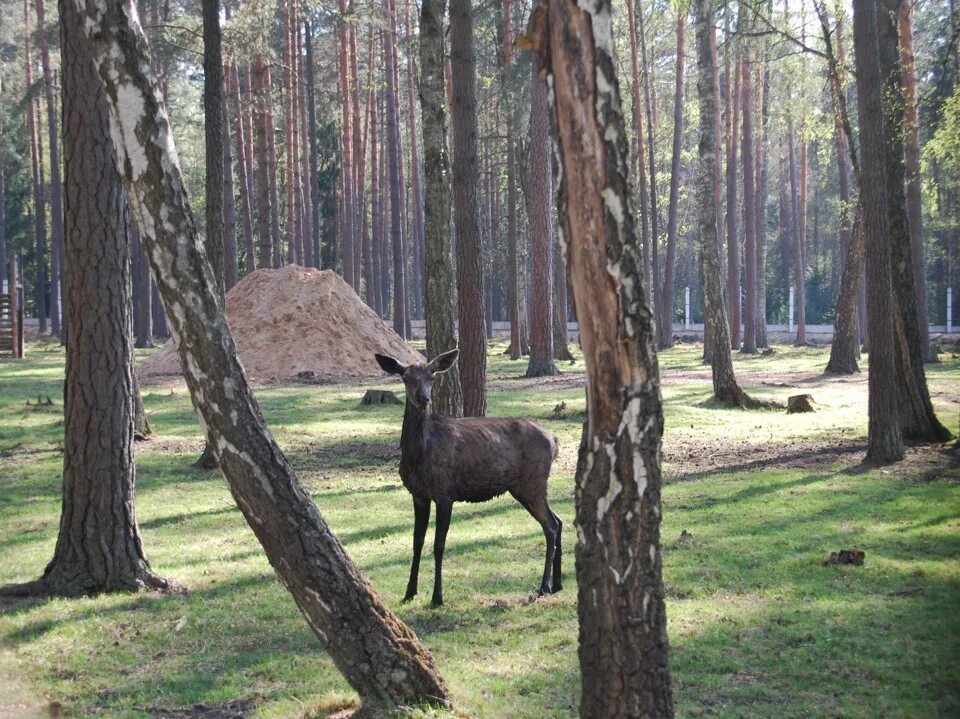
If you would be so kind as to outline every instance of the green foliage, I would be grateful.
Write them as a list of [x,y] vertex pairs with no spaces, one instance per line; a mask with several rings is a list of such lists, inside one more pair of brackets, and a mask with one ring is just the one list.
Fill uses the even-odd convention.
[[[817,377],[827,358],[824,349],[777,347],[775,357],[734,357],[750,394],[781,401],[799,390],[761,382],[801,384],[814,394],[820,412],[804,415],[728,410],[709,405],[709,373],[695,344],[660,354],[666,420],[662,542],[677,715],[694,717],[949,716],[960,711],[954,683],[960,620],[955,604],[960,582],[957,468],[935,476],[929,452],[883,472],[850,470],[861,454],[866,427],[866,378],[825,383]],[[17,605],[0,614],[0,637],[35,693],[56,700],[75,716],[147,717],[151,709],[254,698],[256,717],[320,717],[356,701],[275,577],[219,475],[190,468],[203,442],[183,383],[176,381],[142,388],[155,438],[137,445],[137,510],[147,554],[155,570],[189,587],[185,596],[121,595]],[[425,596],[401,606],[409,560],[412,508],[397,476],[400,407],[359,407],[364,388],[390,386],[393,380],[331,385],[273,385],[257,390],[266,418],[323,515],[385,600],[431,648],[459,706],[473,717],[575,717],[579,691],[574,569],[573,480],[584,406],[582,357],[549,384],[522,379],[525,361],[509,362],[496,342],[489,355],[491,413],[538,418],[559,438],[561,448],[551,483],[551,503],[566,522],[566,589],[555,596],[531,601],[542,564],[542,532],[510,498],[455,507],[445,564],[447,605],[432,611]],[[53,344],[32,345],[26,362],[0,362],[0,583],[38,576],[53,550],[60,507],[62,349]],[[960,362],[950,359],[931,370],[932,394],[945,419],[956,418]],[[864,567],[823,567],[820,560],[842,547],[866,550]],[[56,399],[53,408],[32,406],[38,392]],[[428,588],[432,576],[427,561],[420,581]]]

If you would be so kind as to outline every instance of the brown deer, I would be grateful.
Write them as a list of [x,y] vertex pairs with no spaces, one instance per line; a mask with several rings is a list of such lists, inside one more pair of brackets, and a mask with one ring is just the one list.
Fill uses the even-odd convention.
[[377,354],[375,358],[384,371],[402,377],[406,390],[406,402],[401,435],[400,477],[413,498],[415,517],[412,564],[404,602],[416,597],[421,552],[429,519],[431,500],[438,506],[434,547],[435,573],[432,606],[442,605],[442,561],[453,505],[455,501],[483,502],[508,492],[525,508],[542,527],[546,540],[545,566],[539,590],[541,595],[559,591],[561,587],[561,540],[562,522],[547,503],[547,482],[551,465],[557,454],[557,442],[541,425],[525,420],[481,418],[452,418],[434,414],[430,409],[431,389],[434,376],[449,369],[457,359],[458,350],[454,349],[437,357],[428,364],[403,365],[393,357]]

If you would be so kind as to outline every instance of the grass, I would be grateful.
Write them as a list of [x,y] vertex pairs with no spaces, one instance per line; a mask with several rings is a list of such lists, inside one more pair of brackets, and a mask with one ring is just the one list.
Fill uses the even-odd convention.
[[[960,665],[960,471],[940,451],[913,451],[906,463],[882,470],[859,470],[866,427],[866,382],[823,379],[825,349],[778,347],[774,357],[737,358],[737,370],[751,394],[783,402],[788,394],[811,391],[821,411],[807,415],[726,410],[709,403],[709,375],[695,346],[678,346],[661,354],[666,424],[662,541],[676,710],[683,717],[941,717],[960,715],[956,668]],[[137,446],[137,512],[147,553],[155,570],[190,588],[186,596],[119,595],[8,606],[0,615],[0,672],[75,716],[147,717],[152,709],[253,699],[256,717],[315,717],[355,700],[277,580],[219,476],[190,468],[202,445],[185,387],[174,381],[142,390],[155,437]],[[572,531],[565,534],[567,587],[559,594],[531,603],[542,563],[541,529],[510,499],[455,507],[445,564],[445,607],[429,609],[430,562],[421,576],[421,597],[403,606],[413,511],[397,475],[397,446],[402,407],[358,407],[361,390],[384,382],[322,386],[273,385],[256,392],[268,421],[324,516],[383,597],[431,648],[462,712],[471,717],[574,717],[577,713],[579,685]],[[0,362],[0,583],[34,579],[53,553],[60,507],[63,353],[56,345],[31,344],[26,362]],[[499,343],[490,350],[490,414],[538,418],[561,440],[561,452],[551,482],[551,503],[572,529],[573,481],[584,401],[581,359],[554,381],[523,380],[524,363],[508,361]],[[929,370],[930,385],[939,414],[956,433],[960,392],[960,362],[954,357]],[[865,567],[821,566],[828,553],[845,547],[866,550]],[[54,406],[36,406],[37,394],[53,398]]]

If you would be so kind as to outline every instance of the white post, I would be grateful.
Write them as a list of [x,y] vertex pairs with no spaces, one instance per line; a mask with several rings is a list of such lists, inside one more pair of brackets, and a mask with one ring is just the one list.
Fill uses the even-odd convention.
[[690,329],[691,322],[690,309],[690,288],[688,285],[685,289],[685,313],[684,326],[686,330]]
[[789,290],[789,304],[788,327],[788,332],[792,332],[794,328],[794,307],[795,301],[794,299],[795,289],[792,285]]
[[953,323],[953,315],[952,292],[952,287],[947,287],[947,313],[946,332],[949,333],[952,331]]

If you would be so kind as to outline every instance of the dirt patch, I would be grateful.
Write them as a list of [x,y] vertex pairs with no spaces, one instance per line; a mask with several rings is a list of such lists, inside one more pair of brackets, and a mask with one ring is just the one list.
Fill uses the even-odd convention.
[[[283,268],[259,270],[244,278],[226,296],[226,316],[247,376],[258,381],[287,380],[301,376],[319,380],[352,379],[384,375],[374,358],[375,353],[390,354],[405,363],[421,361],[423,356],[411,348],[368,307],[340,276],[331,271],[289,265]],[[144,378],[182,374],[179,356],[172,339],[139,366],[138,375]]]
[[240,700],[233,700],[217,704],[196,704],[189,707],[146,707],[142,710],[147,712],[152,719],[244,719],[252,713],[256,707],[256,702],[248,699]]

